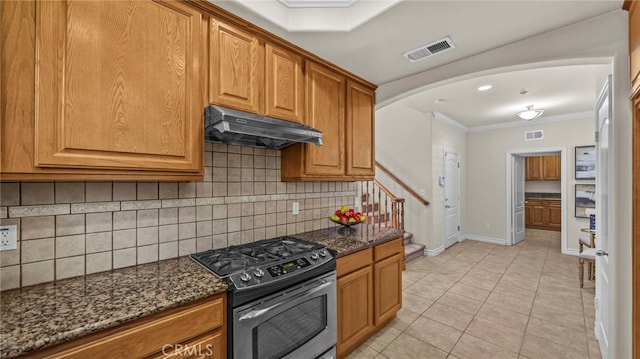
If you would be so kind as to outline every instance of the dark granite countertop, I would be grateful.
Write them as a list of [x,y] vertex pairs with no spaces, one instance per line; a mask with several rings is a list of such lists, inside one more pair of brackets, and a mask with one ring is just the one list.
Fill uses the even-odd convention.
[[9,358],[44,348],[127,322],[174,307],[227,291],[227,284],[187,257],[173,259],[63,280],[55,283],[49,283],[0,292],[0,357]]
[[[8,358],[28,353],[99,331],[174,307],[227,291],[227,284],[186,256],[178,258],[79,277],[7,291],[0,292],[0,357]],[[293,236],[305,240],[320,243],[337,252],[339,257],[403,236],[403,231],[374,226],[358,225],[350,228],[336,227],[297,234]]]
[[293,237],[322,244],[337,252],[337,257],[339,257],[403,236],[403,231],[387,228],[380,228],[376,226],[362,225],[358,225],[348,228],[336,227],[297,234]]
[[526,192],[525,195],[525,199],[529,199],[548,200],[561,200],[561,193],[542,193],[530,192]]

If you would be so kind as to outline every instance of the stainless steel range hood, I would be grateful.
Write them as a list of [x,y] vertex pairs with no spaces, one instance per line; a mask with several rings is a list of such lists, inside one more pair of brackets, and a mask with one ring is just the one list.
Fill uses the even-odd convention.
[[294,122],[249,113],[214,105],[210,105],[205,108],[205,140],[212,142],[221,142],[234,145],[276,149],[281,149],[298,142],[312,143],[318,146],[322,145],[322,132],[311,127]]

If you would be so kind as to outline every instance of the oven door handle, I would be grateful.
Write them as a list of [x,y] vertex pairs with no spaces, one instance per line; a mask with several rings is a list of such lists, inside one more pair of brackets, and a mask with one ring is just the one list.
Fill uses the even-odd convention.
[[[285,302],[280,301],[268,307],[261,309],[253,310],[248,313],[243,315],[239,317],[238,321],[245,321],[243,320],[253,319],[261,316],[275,308],[285,303]],[[290,300],[296,299],[302,297],[307,296],[322,290],[330,285],[334,282],[331,280],[323,280],[323,284],[320,285],[307,291],[297,295],[294,298],[290,298]]]

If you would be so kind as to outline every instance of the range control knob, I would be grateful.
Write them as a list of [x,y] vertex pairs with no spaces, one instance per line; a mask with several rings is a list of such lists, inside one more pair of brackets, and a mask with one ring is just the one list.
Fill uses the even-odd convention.
[[240,275],[240,279],[244,282],[247,282],[251,280],[251,275],[249,273],[245,272]]
[[322,257],[326,257],[327,254],[325,250],[323,250],[319,252],[319,255]]
[[317,253],[312,253],[311,258],[311,259],[315,261],[316,260],[319,258]]
[[264,273],[264,271],[259,268],[257,269],[253,272],[253,273],[256,278],[260,278],[263,277]]

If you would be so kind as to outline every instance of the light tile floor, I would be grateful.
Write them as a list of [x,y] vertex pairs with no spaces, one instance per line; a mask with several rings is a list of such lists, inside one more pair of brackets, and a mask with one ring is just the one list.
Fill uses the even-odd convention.
[[468,240],[454,245],[438,256],[421,258],[407,264],[407,269],[403,274],[403,306],[396,318],[351,354],[348,359],[400,359],[421,358],[497,359],[504,358],[530,359],[545,358],[600,358],[598,345],[593,333],[594,313],[594,282],[585,280],[584,290],[579,288],[577,257],[560,254],[560,232],[527,230],[526,240],[514,246],[503,246]]

